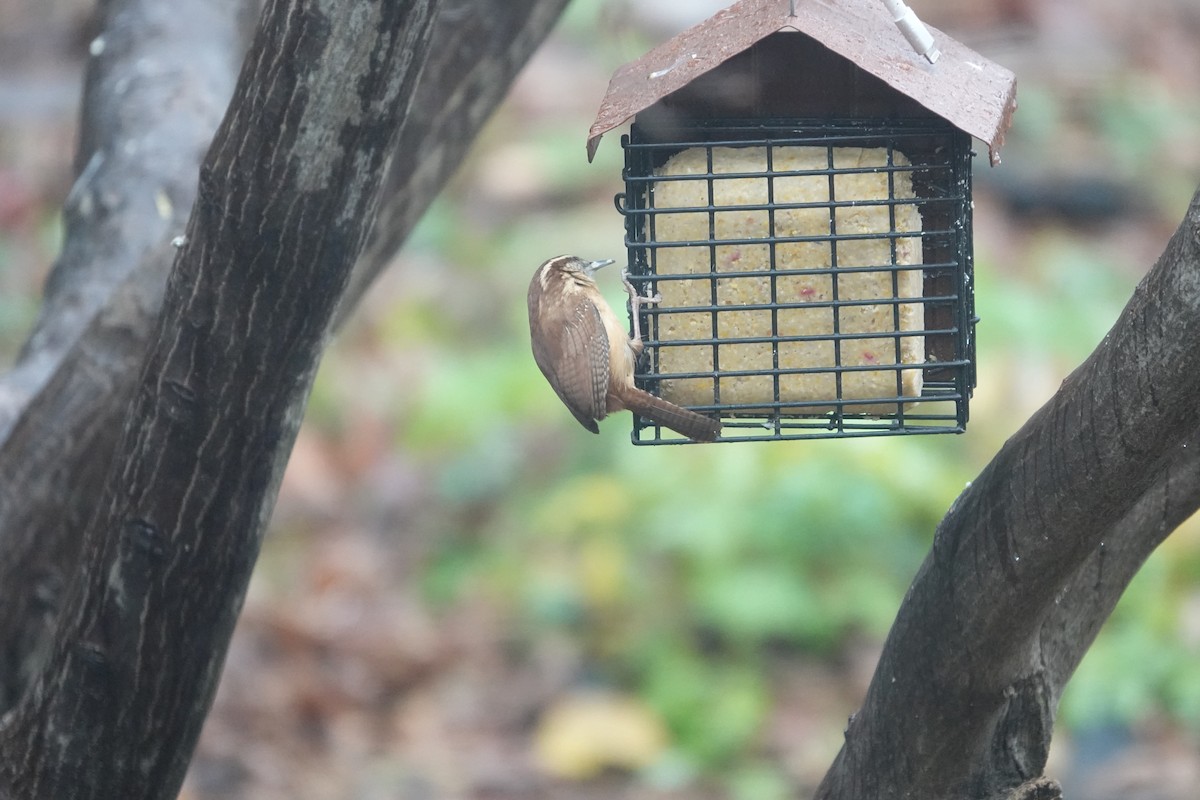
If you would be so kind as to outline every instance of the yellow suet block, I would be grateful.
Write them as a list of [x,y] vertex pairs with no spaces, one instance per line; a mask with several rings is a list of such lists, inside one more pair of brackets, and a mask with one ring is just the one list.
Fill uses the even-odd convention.
[[[780,375],[780,402],[859,400],[920,396],[923,375],[920,369],[839,370],[845,368],[925,363],[921,229],[922,223],[916,204],[890,201],[915,198],[908,159],[894,150],[890,168],[885,148],[832,148],[818,147],[784,146],[771,148],[772,179],[768,180],[766,147],[713,147],[712,174],[760,173],[751,177],[714,178],[710,198],[707,179],[669,179],[709,173],[706,148],[691,148],[675,154],[658,171],[653,193],[655,243],[711,241],[715,244],[657,248],[657,275],[696,275],[695,279],[658,280],[660,295],[658,370],[660,374],[713,371],[713,345],[669,345],[673,341],[718,338],[721,372],[808,368],[822,371]],[[770,403],[774,398],[772,374],[718,377],[721,404]],[[662,397],[685,407],[716,403],[712,378],[663,379]],[[772,238],[823,237],[820,241],[774,243],[776,269],[792,272],[770,278],[772,244],[737,242]],[[845,405],[846,413],[895,414],[896,402]],[[783,407],[782,415],[815,415],[828,412],[832,406]],[[742,337],[821,337],[802,341],[729,343]],[[830,169],[867,169],[869,171],[813,175],[778,175],[788,172]],[[666,310],[713,305],[719,309],[668,314]],[[780,304],[814,304],[773,310],[743,307]],[[815,204],[805,208],[753,208],[769,204]],[[668,209],[706,207],[710,204],[723,210],[672,212]],[[885,269],[830,273],[836,259],[837,270],[878,266]],[[718,273],[755,273],[713,280],[712,261]],[[829,201],[859,203],[830,208]],[[854,334],[884,334],[855,339]]]

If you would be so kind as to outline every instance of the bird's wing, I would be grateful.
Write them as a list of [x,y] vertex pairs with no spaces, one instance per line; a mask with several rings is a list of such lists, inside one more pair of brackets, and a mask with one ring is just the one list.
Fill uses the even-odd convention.
[[577,303],[568,316],[562,332],[562,376],[560,397],[585,427],[598,431],[595,421],[603,418],[606,413],[606,399],[609,381],[609,343],[600,314],[593,302],[584,298]]
[[579,422],[588,430],[598,434],[597,421],[606,415],[606,399],[609,381],[609,344],[600,313],[593,302],[581,297],[576,304],[564,314],[562,327],[558,335],[533,337],[535,359],[564,403]]

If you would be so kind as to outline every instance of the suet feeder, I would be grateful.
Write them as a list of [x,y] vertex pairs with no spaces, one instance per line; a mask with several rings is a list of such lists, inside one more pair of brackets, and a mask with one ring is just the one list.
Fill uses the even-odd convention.
[[[986,144],[992,165],[1015,107],[1015,76],[938,31],[931,31],[941,56],[931,65],[908,44],[879,0],[742,0],[616,71],[587,140],[590,160],[603,134],[632,119],[629,135],[623,136],[625,191],[616,198],[625,223],[630,279],[643,295],[661,295],[660,303],[642,306],[646,348],[636,378],[640,388],[723,421],[722,441],[962,432],[975,382],[975,317],[973,296],[971,166],[973,136]],[[640,444],[687,442],[635,416],[633,442]]]

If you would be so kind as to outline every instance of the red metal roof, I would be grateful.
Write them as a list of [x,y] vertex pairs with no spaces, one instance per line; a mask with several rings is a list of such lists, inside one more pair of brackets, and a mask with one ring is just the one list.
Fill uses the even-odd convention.
[[933,28],[929,27],[942,56],[932,65],[914,51],[895,26],[883,3],[878,0],[795,0],[793,16],[789,0],[741,0],[619,69],[613,76],[589,133],[587,149],[591,161],[602,135],[774,33],[788,30],[805,34],[935,114],[987,144],[992,165],[999,163],[998,151],[1016,108],[1014,74]]

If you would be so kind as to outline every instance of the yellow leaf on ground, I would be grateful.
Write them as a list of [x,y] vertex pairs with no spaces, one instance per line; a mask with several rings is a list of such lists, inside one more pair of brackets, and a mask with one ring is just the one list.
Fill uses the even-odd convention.
[[646,767],[660,758],[668,746],[668,734],[661,719],[637,698],[614,692],[589,692],[569,695],[558,700],[544,714],[535,733],[535,754],[543,770],[560,778],[580,780],[594,777],[606,769],[635,770]]

